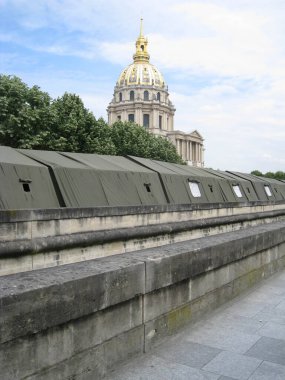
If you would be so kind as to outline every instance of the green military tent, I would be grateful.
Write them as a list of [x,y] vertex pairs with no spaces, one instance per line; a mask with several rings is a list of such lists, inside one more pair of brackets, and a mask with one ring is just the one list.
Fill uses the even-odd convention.
[[[284,200],[285,198],[285,185],[280,181],[275,179],[264,177],[258,177],[256,178],[261,178],[264,182],[265,184],[268,183],[270,184],[274,195],[277,201],[278,200]],[[254,174],[253,177],[256,177]]]
[[239,178],[241,178],[250,181],[255,190],[257,196],[260,201],[275,200],[277,199],[273,191],[271,184],[267,182],[267,183],[260,177],[254,176],[250,174],[242,173],[240,172],[230,171],[228,172],[232,174]]
[[109,206],[145,205],[166,204],[167,200],[162,188],[158,175],[153,171],[142,166],[124,157],[93,154],[73,153],[62,153],[63,155],[89,167],[95,173],[101,184],[108,202]]
[[159,173],[170,203],[178,204],[197,203],[210,203],[225,202],[226,199],[222,190],[223,186],[226,190],[228,186],[226,181],[219,181],[219,179],[208,173],[196,170],[192,167],[154,160],[135,157],[130,157],[135,161]]
[[234,175],[229,172],[226,172],[218,170],[208,169],[203,169],[205,170],[216,175],[217,176],[221,178],[227,179],[229,183],[234,196],[237,202],[258,201],[259,199],[252,184],[249,180],[243,179]]
[[9,147],[4,146],[0,146],[0,209],[10,209],[47,208],[56,208],[60,206],[53,185],[48,168],[41,164],[29,158],[17,151]]
[[28,150],[20,150],[18,151],[49,167],[50,172],[53,180],[54,186],[57,191],[58,197],[62,206],[71,207],[84,207],[107,206],[109,205],[108,201],[106,197],[100,180],[94,171],[89,167],[70,158],[64,156],[59,153],[52,151]]

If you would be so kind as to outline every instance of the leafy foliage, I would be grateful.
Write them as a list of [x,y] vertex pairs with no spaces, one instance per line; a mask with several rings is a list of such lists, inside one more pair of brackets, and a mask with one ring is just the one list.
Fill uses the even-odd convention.
[[114,123],[111,129],[112,140],[116,147],[117,153],[119,155],[131,155],[159,160],[183,164],[184,162],[177,153],[173,144],[164,138],[159,136],[157,137],[151,134],[144,128],[134,123],[117,121],[119,122]]
[[92,112],[85,108],[81,99],[78,95],[66,93],[57,99],[52,99],[47,92],[43,92],[37,85],[30,88],[17,77],[13,76],[0,75],[0,144],[18,148],[50,150],[92,153],[118,155],[132,155],[179,163],[183,163],[174,146],[168,141],[162,137],[156,137],[143,128],[133,123],[116,122],[111,128],[101,117],[97,121]]
[[264,174],[258,170],[255,170],[250,173],[253,174],[257,176],[261,176],[274,179],[281,180],[285,180],[285,172],[281,171],[273,172],[268,172]]

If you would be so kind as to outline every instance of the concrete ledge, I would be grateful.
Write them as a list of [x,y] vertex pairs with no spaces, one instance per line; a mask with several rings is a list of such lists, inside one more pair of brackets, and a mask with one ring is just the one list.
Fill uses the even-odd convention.
[[1,339],[0,358],[1,375],[6,379],[46,379],[86,379],[101,378],[116,365],[118,361],[126,359],[136,353],[149,350],[166,336],[230,299],[258,281],[285,266],[285,221],[257,226],[247,229],[164,246],[116,256],[53,268],[0,277],[0,335]]
[[110,259],[106,260],[87,262],[46,270],[42,270],[20,274],[0,277],[0,303],[1,307],[0,320],[0,343],[25,335],[34,333],[90,314],[133,298],[145,292],[145,267],[143,262],[128,259],[114,260]]
[[66,208],[22,210],[0,210],[0,222],[17,222],[31,220],[38,221],[56,219],[58,220],[74,218],[89,218],[107,216],[116,216],[131,215],[155,213],[175,212],[179,212],[199,210],[209,210],[219,208],[238,208],[260,206],[267,206],[284,205],[285,201],[256,201],[254,202],[248,202],[216,203],[194,204],[164,205],[154,205],[128,206],[112,207],[112,206],[88,208]]
[[192,220],[177,222],[172,222],[156,225],[142,226],[130,228],[114,228],[110,230],[106,230],[72,234],[20,240],[6,241],[0,242],[0,258],[6,258],[28,254],[61,250],[79,247],[83,248],[89,246],[110,243],[116,241],[124,241],[132,239],[144,239],[166,234],[174,234],[187,231],[195,230],[246,222],[271,218],[285,217],[285,210],[276,210],[266,212],[228,216],[204,219]]

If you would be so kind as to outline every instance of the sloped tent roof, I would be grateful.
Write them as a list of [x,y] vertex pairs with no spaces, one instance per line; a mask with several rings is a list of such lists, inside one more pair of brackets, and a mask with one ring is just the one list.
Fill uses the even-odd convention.
[[[261,178],[265,183],[267,183],[271,184],[272,189],[275,196],[276,200],[284,200],[285,198],[285,184],[278,180],[270,178],[264,177],[262,177]],[[253,176],[256,177],[256,176],[254,174]],[[260,178],[260,177],[258,177],[256,178]]]
[[159,174],[162,183],[168,199],[168,202],[172,204],[187,204],[191,203],[191,197],[189,189],[184,176],[178,173],[172,169],[165,166],[163,166],[163,162],[154,160],[137,157],[129,156],[129,158],[133,160],[147,168],[154,171]]
[[58,196],[63,206],[70,207],[85,207],[108,206],[109,204],[101,183],[95,171],[91,168],[70,158],[64,156],[59,153],[52,151],[28,150],[18,150],[22,153],[49,167],[54,180],[54,185],[58,192]]
[[47,167],[29,158],[17,151],[9,147],[4,146],[0,146],[0,209],[17,209],[40,208],[58,208],[59,204],[56,193],[54,189],[50,175]]
[[71,158],[91,168],[96,174],[101,183],[109,205],[112,206],[136,205],[145,204],[143,205],[166,204],[167,200],[162,188],[158,175],[156,173],[137,164],[124,157],[92,154],[74,153],[62,153],[67,157]]
[[225,198],[223,196],[219,182],[214,176],[194,170],[188,166],[141,158],[135,157],[131,158],[146,166],[160,174],[163,183],[169,199],[170,203],[180,204],[195,203],[208,203],[225,202]]
[[230,183],[228,179],[223,178],[216,175],[214,171],[213,172],[209,172],[203,168],[192,167],[190,166],[185,166],[187,171],[191,176],[190,178],[194,177],[198,178],[202,185],[209,201],[214,203],[217,202],[240,202],[240,198],[237,198]]
[[[236,176],[250,181],[252,184],[257,194],[259,200],[264,201],[271,200],[275,200],[277,199],[270,184],[265,182],[261,177],[254,176],[250,174],[243,173],[230,171],[230,173]],[[267,194],[265,189],[265,185],[266,185],[270,188],[271,192],[271,196]]]
[[[236,176],[228,172],[206,168],[205,171],[215,174],[215,175],[228,180],[231,186],[236,201],[240,202],[253,201],[257,201],[259,200],[254,188],[249,180],[246,180]],[[234,189],[236,185],[240,191],[240,192],[239,196]]]

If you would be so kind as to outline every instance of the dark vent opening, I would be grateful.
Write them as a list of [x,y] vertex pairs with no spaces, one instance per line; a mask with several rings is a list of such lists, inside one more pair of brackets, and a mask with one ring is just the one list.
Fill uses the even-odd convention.
[[151,192],[150,186],[152,185],[150,184],[144,184],[144,185],[146,188],[147,192]]
[[23,190],[26,192],[30,192],[30,187],[28,183],[23,183],[22,186],[23,186]]

